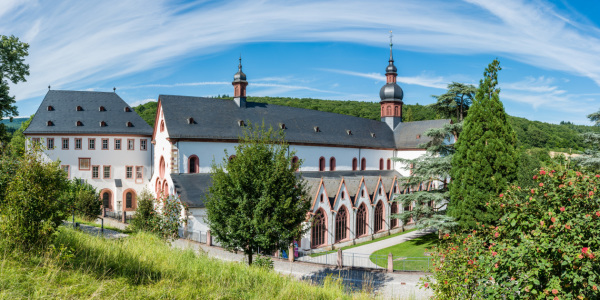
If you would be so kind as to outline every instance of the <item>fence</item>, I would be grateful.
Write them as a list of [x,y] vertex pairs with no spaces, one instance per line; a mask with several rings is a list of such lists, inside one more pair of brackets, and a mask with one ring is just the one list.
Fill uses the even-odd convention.
[[[105,217],[106,217],[120,221],[122,221],[123,216],[123,212],[105,211]],[[127,224],[128,222],[134,218],[133,214],[131,213],[126,213],[125,219]]]

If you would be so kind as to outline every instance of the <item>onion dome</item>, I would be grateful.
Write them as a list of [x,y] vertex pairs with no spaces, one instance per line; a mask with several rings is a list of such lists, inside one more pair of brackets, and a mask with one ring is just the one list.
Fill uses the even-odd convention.
[[402,101],[403,99],[403,91],[401,87],[397,84],[395,83],[387,83],[387,84],[383,86],[380,90],[380,97],[381,101]]
[[242,71],[241,57],[240,56],[239,61],[238,72],[234,74],[234,82],[245,82],[246,80],[246,76]]

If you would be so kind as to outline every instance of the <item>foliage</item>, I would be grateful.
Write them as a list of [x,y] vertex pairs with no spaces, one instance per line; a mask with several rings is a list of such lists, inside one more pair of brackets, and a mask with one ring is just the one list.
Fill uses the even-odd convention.
[[253,265],[260,268],[269,269],[273,269],[274,267],[274,265],[272,260],[270,257],[261,255],[258,255],[254,261]]
[[[394,270],[421,271],[429,271],[430,264],[429,257],[429,249],[438,245],[440,241],[437,234],[427,234],[422,236],[385,248],[373,252],[370,256],[370,261],[382,267],[387,269],[387,255],[391,252],[394,258],[402,257],[408,259],[394,259]],[[386,259],[382,260],[382,259],[385,255]]]
[[156,218],[154,221],[154,227],[151,231],[166,239],[176,239],[179,235],[179,228],[183,225],[184,221],[182,218],[182,211],[187,210],[187,207],[180,201],[179,196],[169,195],[160,195],[156,200],[156,208],[155,212]]
[[473,85],[453,82],[449,84],[448,83],[447,92],[438,96],[432,96],[438,101],[430,106],[436,110],[436,112],[440,115],[446,118],[452,118],[458,122],[462,122],[468,111],[470,105],[471,105],[476,92],[476,88]]
[[451,199],[448,210],[450,216],[455,217],[461,227],[465,228],[474,227],[476,222],[481,222],[485,224],[495,224],[500,216],[498,210],[485,206],[491,196],[496,195],[507,188],[509,184],[516,180],[517,162],[516,140],[515,133],[509,124],[502,104],[499,98],[498,79],[498,73],[501,69],[498,61],[494,60],[484,72],[484,77],[480,82],[475,99],[464,122],[463,130],[455,145],[456,151],[452,158],[452,169],[450,173],[452,180],[449,189]]
[[151,126],[154,127],[155,122],[158,103],[159,102],[153,101],[151,101],[144,104],[139,105],[133,108],[135,112]]
[[576,165],[583,169],[594,172],[600,172],[600,133],[587,132],[581,135],[586,143],[587,143],[588,147],[583,153],[583,155],[571,158],[571,161]]
[[7,186],[5,198],[0,209],[1,220],[0,225],[0,232],[11,247],[26,251],[45,247],[52,239],[57,228],[68,215],[73,204],[68,198],[63,196],[67,185],[66,174],[59,167],[59,162],[46,163],[41,159],[39,149],[27,153],[17,160],[14,176]]
[[596,126],[600,126],[600,109],[599,111],[592,113],[587,116],[594,124]]
[[75,178],[69,181],[65,191],[66,195],[65,195],[74,205],[74,209],[76,214],[85,220],[90,221],[95,220],[101,213],[101,201],[99,200],[99,196],[95,188],[90,184],[86,182],[83,182],[79,179]]
[[[9,81],[13,84],[26,81],[25,76],[29,76],[29,66],[23,62],[28,53],[29,44],[19,41],[18,37],[0,35],[0,120],[7,116],[14,116],[18,115],[17,109],[15,105],[15,97],[9,95]],[[4,124],[0,123],[0,143],[4,144],[8,142],[8,136],[6,132]]]
[[43,254],[24,255],[1,248],[2,257],[0,261],[3,272],[0,278],[1,296],[6,299],[155,299],[159,298],[176,299],[327,299],[373,299],[369,295],[363,292],[348,294],[341,283],[328,281],[323,286],[315,285],[260,268],[249,267],[242,264],[221,261],[202,254],[198,255],[192,250],[182,250],[171,247],[153,234],[137,233],[121,239],[108,239],[83,233],[60,226],[57,238],[53,244],[53,251]]
[[252,256],[259,248],[266,253],[271,253],[282,247],[286,247],[294,240],[298,239],[306,229],[302,225],[306,220],[306,216],[310,206],[304,182],[296,176],[297,165],[293,165],[291,160],[295,152],[288,153],[290,147],[285,143],[283,131],[276,131],[271,128],[267,130],[263,127],[250,124],[244,131],[239,143],[235,148],[235,157],[230,160],[226,158],[230,156],[226,150],[225,157],[219,166],[215,161],[212,166],[212,182],[206,204],[207,212],[207,221],[212,233],[225,249],[232,251],[242,251],[248,258],[248,263],[252,264]]
[[13,133],[10,142],[5,150],[5,154],[15,157],[20,157],[24,155],[25,149],[25,143],[26,139],[27,139],[23,133],[27,128],[32,120],[34,115],[32,115],[29,119],[21,123],[20,127]]
[[144,231],[151,232],[157,225],[158,219],[158,215],[154,208],[154,198],[150,192],[145,188],[139,195],[137,199],[137,206],[135,216],[131,221],[129,227],[134,231]]
[[530,189],[524,189],[514,186],[490,200],[488,205],[498,208],[503,214],[497,227],[491,226],[482,227],[468,236],[455,235],[436,252],[437,267],[434,271],[432,286],[439,299],[457,299],[476,294],[487,299],[544,299],[556,297],[562,299],[597,299],[600,295],[597,288],[600,284],[600,264],[597,259],[600,254],[600,240],[596,239],[600,232],[600,207],[598,203],[598,186],[600,182],[600,175],[586,174],[572,170],[557,170],[541,169],[535,177],[537,187]]

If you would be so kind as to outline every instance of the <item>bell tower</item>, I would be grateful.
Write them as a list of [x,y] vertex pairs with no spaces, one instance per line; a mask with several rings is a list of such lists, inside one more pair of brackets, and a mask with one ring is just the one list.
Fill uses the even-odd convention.
[[386,84],[381,88],[380,93],[381,121],[386,123],[393,129],[402,122],[403,89],[396,83],[397,75],[397,69],[394,64],[392,46],[393,46],[392,39],[392,31],[390,31],[390,55],[389,64],[386,69]]
[[246,107],[246,86],[249,84],[246,80],[246,75],[242,71],[241,55],[239,59],[238,72],[234,75],[234,79],[232,83],[234,87],[234,100],[238,107]]

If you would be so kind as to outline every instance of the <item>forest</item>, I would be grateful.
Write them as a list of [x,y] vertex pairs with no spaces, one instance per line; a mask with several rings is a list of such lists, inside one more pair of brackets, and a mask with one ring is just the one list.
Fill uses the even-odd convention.
[[[569,152],[577,152],[582,151],[586,148],[583,139],[580,134],[584,132],[600,132],[600,127],[573,124],[569,122],[560,122],[560,124],[553,124],[537,121],[531,121],[524,118],[508,116],[509,121],[516,134],[521,147],[525,149],[540,148],[554,151]],[[247,101],[295,107],[330,112],[354,116],[375,120],[380,120],[380,107],[379,102],[347,101],[327,100],[307,98],[272,97],[247,97]],[[437,119],[441,118],[431,106],[421,104],[403,104],[403,121],[407,122]],[[150,125],[154,125],[157,102],[150,102],[134,107],[135,111]],[[232,100],[234,98],[224,95],[219,98]]]

